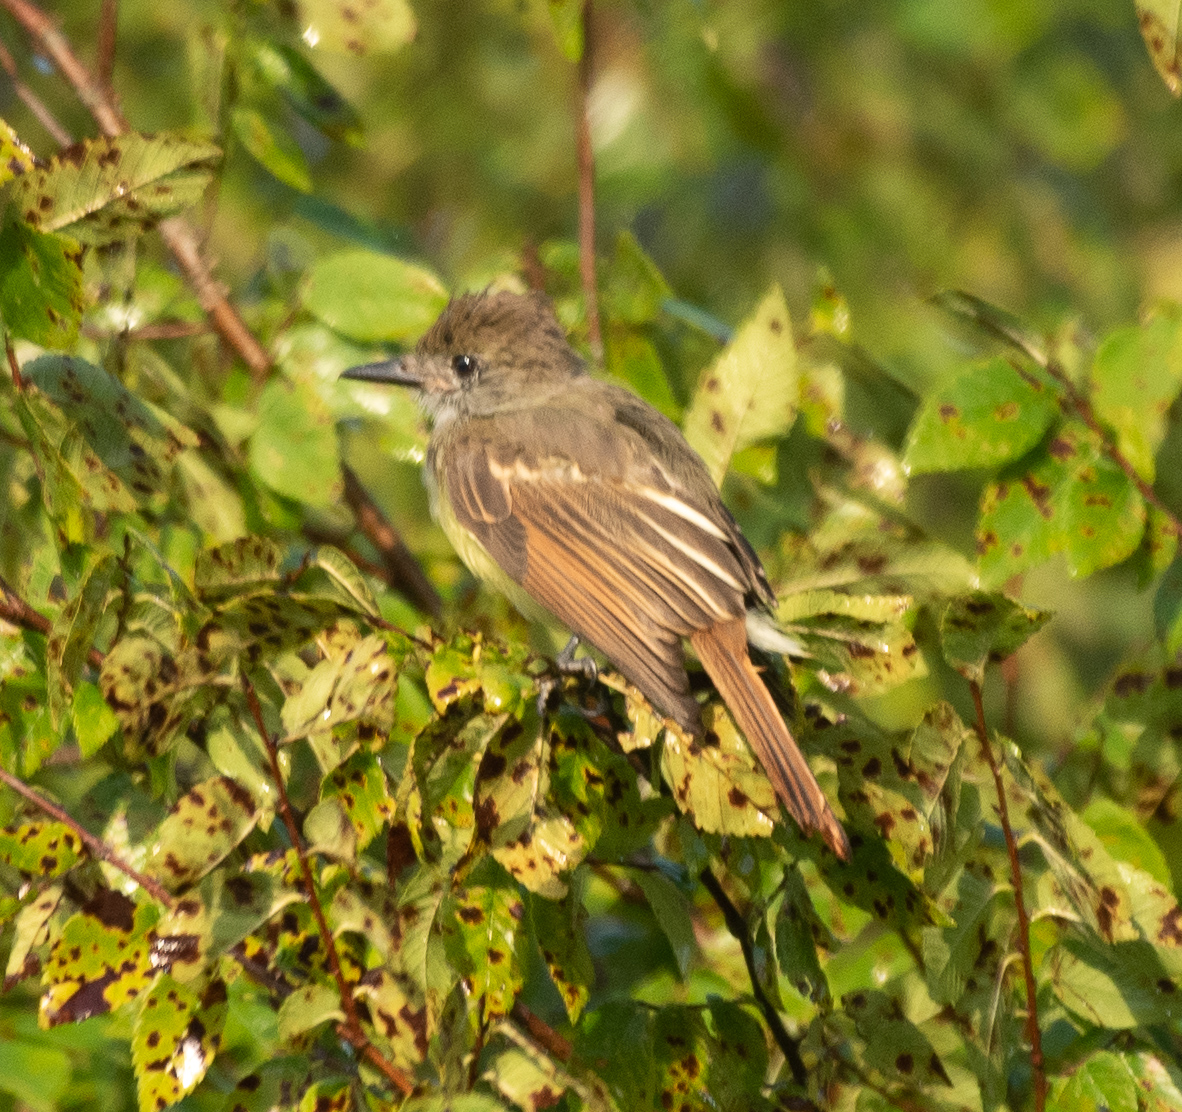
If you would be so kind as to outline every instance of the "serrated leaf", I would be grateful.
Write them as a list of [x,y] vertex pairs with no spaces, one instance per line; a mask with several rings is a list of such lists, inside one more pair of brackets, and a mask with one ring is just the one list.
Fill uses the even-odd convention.
[[76,340],[86,302],[81,265],[82,249],[68,236],[40,231],[20,221],[6,221],[0,231],[0,318],[13,334],[47,349],[68,349]]
[[346,0],[300,0],[299,6],[304,40],[313,47],[357,57],[394,51],[413,39],[417,29],[414,13],[407,0],[371,0],[361,7],[354,6]]
[[899,1001],[880,991],[863,991],[842,998],[846,1014],[853,1019],[858,1033],[866,1041],[865,1060],[893,1082],[902,1082],[909,1085],[939,1085],[951,1087],[952,1083],[942,1062],[928,1038],[917,1026],[906,1019]]
[[433,323],[447,303],[447,292],[438,278],[426,269],[393,256],[365,250],[349,250],[320,258],[309,270],[303,292],[303,305],[325,324],[348,337],[366,343],[415,341]]
[[660,871],[636,870],[632,874],[632,879],[644,894],[647,900],[659,927],[669,943],[682,978],[686,977],[692,961],[698,950],[693,928],[692,911],[689,901],[679,888]]
[[211,175],[210,164],[221,154],[216,147],[164,134],[152,137],[130,133],[118,136],[87,139],[56,156],[46,167],[37,167],[18,177],[11,186],[13,208],[30,224],[42,231],[63,231],[85,245],[103,245],[139,234],[146,225],[187,208],[199,200]]
[[322,799],[333,797],[339,800],[345,815],[354,826],[357,850],[364,850],[393,817],[395,801],[389,791],[385,773],[379,760],[375,755],[362,752],[355,755],[325,778],[321,789]]
[[51,628],[47,645],[48,690],[51,714],[56,726],[61,724],[67,715],[75,687],[80,681],[91,650],[96,629],[105,612],[109,595],[120,572],[119,564],[112,555],[100,556],[84,573],[75,595],[61,611]]
[[226,777],[214,777],[198,785],[180,798],[160,825],[150,845],[144,872],[173,889],[179,889],[201,878],[229,854],[253,828],[259,816],[259,806],[250,793]]
[[1058,398],[1048,382],[1000,357],[968,370],[927,397],[909,430],[903,464],[915,473],[996,466],[1018,458],[1037,444],[1059,411]]
[[354,991],[355,997],[366,1002],[375,1031],[385,1040],[393,1054],[394,1063],[404,1068],[413,1069],[428,1055],[427,1010],[422,993],[407,976],[394,974],[386,968],[372,969],[364,974]]
[[771,785],[756,763],[724,708],[714,703],[704,709],[704,729],[718,738],[717,744],[700,745],[674,727],[666,727],[661,757],[663,770],[670,784],[678,807],[691,816],[696,826],[706,832],[724,834],[770,836],[779,817],[779,805]]
[[1146,516],[1145,503],[1126,475],[1103,451],[1095,436],[1082,426],[1070,422],[1020,464],[1003,472],[983,493],[976,535],[982,578],[995,584],[1062,551],[1072,575],[1086,576],[1124,560],[1136,550],[1143,534]]
[[1049,620],[1051,612],[1028,608],[998,593],[975,592],[950,601],[941,613],[940,622],[941,643],[947,662],[967,677],[981,682],[986,665],[999,663],[1011,655]]
[[1083,1062],[1070,1077],[1056,1087],[1047,1106],[1055,1112],[1137,1112],[1140,1107],[1136,1078],[1122,1055],[1107,1051],[1100,1051]]
[[249,587],[275,585],[281,578],[278,570],[282,555],[272,541],[264,537],[254,536],[241,538],[198,554],[195,565],[194,582],[196,594],[202,601],[211,602],[241,593]]
[[686,438],[703,459],[715,483],[720,485],[734,454],[748,445],[787,433],[795,418],[798,398],[798,367],[789,314],[780,287],[774,287],[739,329],[734,338],[715,363],[705,371],[683,423]]
[[1100,1029],[1121,1030],[1167,1022],[1176,1023],[1182,1012],[1176,986],[1182,971],[1182,962],[1173,962],[1167,967],[1161,959],[1170,951],[1157,950],[1147,943],[1135,941],[1120,943],[1101,949],[1073,938],[1051,948],[1045,959],[1050,982],[1057,996],[1066,1007]]
[[183,449],[197,445],[197,435],[179,422],[144,402],[104,370],[75,357],[48,355],[33,360],[23,368],[23,375],[57,410],[66,424],[52,435],[64,461],[100,509],[105,503],[116,509],[134,509],[137,504],[159,507],[165,501],[168,473]]
[[77,686],[71,708],[71,721],[81,754],[85,758],[93,757],[113,735],[119,727],[118,719],[95,684],[84,682]]
[[21,141],[13,128],[5,120],[0,120],[0,186],[13,177],[31,169],[36,165],[36,158],[32,151]]

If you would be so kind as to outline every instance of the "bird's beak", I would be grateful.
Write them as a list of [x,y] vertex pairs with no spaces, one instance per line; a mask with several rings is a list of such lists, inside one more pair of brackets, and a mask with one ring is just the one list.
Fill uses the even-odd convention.
[[353,367],[341,373],[342,378],[375,383],[422,387],[422,380],[401,357],[387,360]]

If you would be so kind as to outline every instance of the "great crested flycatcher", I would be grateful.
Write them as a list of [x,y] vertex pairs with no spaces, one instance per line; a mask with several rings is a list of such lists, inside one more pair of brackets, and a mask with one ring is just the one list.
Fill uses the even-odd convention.
[[750,659],[747,646],[748,609],[769,610],[776,601],[757,557],[723,503],[705,466],[672,421],[621,387],[595,380],[570,345],[544,296],[503,293],[462,295],[453,300],[410,355],[345,371],[348,378],[416,387],[433,423],[425,469],[435,514],[460,556],[473,572],[501,589],[528,618],[553,616],[604,653],[651,702],[693,736],[702,736],[698,704],[690,693],[681,640],[687,638],[793,817],[806,832],[818,831],[838,857],[849,859],[849,841]]

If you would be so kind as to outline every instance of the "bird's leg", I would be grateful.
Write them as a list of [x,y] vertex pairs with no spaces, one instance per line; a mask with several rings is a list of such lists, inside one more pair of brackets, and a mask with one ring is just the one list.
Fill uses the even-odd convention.
[[590,681],[596,680],[598,676],[598,669],[594,660],[590,657],[574,658],[580,643],[580,639],[577,634],[572,634],[566,645],[555,658],[555,664],[559,673],[563,675],[579,675]]

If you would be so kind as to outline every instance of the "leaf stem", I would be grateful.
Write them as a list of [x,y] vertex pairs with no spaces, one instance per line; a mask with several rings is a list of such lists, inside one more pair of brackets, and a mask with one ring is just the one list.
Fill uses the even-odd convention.
[[975,723],[976,731],[993,776],[997,793],[999,817],[1005,840],[1011,870],[1027,1002],[1026,1030],[1031,1046],[1031,1056],[1036,1112],[1044,1112],[1047,1098],[1047,1082],[1038,1016],[1037,993],[1030,939],[1030,922],[1025,906],[1017,844],[1009,818],[1007,799],[1000,768],[989,741],[981,685],[977,680],[970,679],[969,683],[975,710]]
[[337,984],[341,1006],[346,1018],[337,1028],[338,1032],[363,1057],[378,1069],[405,1096],[414,1090],[414,1082],[409,1076],[385,1058],[369,1040],[361,1026],[350,986],[345,977],[333,936],[328,924],[315,882],[311,866],[287,792],[278,758],[278,748],[264,722],[261,705],[254,687],[244,673],[241,680],[248,706],[265,747],[279,802],[279,811],[300,865],[301,880],[325,951],[330,973]]

